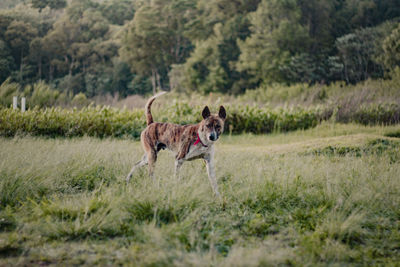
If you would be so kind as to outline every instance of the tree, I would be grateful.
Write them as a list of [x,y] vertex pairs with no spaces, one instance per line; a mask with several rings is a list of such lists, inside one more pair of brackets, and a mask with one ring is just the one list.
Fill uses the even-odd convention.
[[400,23],[397,23],[397,27],[384,39],[382,46],[383,51],[383,55],[380,58],[380,60],[388,71],[391,71],[400,66]]
[[13,47],[19,53],[13,57],[17,59],[16,60],[20,67],[19,82],[22,83],[23,81],[23,76],[24,56],[28,54],[29,50],[29,44],[32,39],[37,36],[38,33],[37,30],[30,25],[22,21],[13,21],[9,25],[5,34],[6,41],[9,43],[10,47]]
[[19,4],[24,2],[24,0],[2,0],[0,3],[0,9],[3,9],[12,8]]
[[255,10],[260,0],[246,1],[237,1],[217,0],[209,1],[201,0],[198,4],[196,15],[189,23],[191,28],[184,33],[196,45],[194,50],[183,66],[175,65],[169,76],[174,78],[173,85],[181,90],[196,90],[206,93],[214,91],[240,93],[249,85],[248,80],[248,76],[246,72],[238,72],[235,67],[235,63],[238,59],[240,54],[240,50],[236,40],[244,40],[250,33],[249,28],[250,24],[246,14]]
[[82,88],[82,86],[74,87],[73,84],[79,84],[72,79],[76,79],[80,81],[85,80],[83,77],[90,71],[91,66],[101,62],[104,64],[110,63],[112,57],[116,55],[117,51],[115,43],[102,41],[107,35],[109,28],[109,23],[102,15],[100,11],[96,10],[96,5],[90,1],[85,0],[83,1],[73,1],[62,18],[55,23],[53,29],[46,34],[43,43],[50,61],[50,73],[55,66],[58,76],[66,76],[62,83],[66,87],[66,91],[77,92],[77,88]]
[[134,7],[134,2],[130,0],[110,0],[103,3],[99,6],[99,9],[104,17],[112,24],[123,25],[126,21],[130,21],[133,17],[135,12]]
[[[78,44],[79,44],[78,40],[80,37],[80,30],[79,25],[72,23],[69,19],[65,17],[54,24],[54,29],[47,34],[44,38],[43,42],[45,49],[50,57],[50,70],[52,73],[52,66],[56,67],[58,72],[63,73],[63,74],[67,71],[68,75],[70,81],[74,70],[77,66],[77,53],[79,50]],[[69,83],[67,90],[71,91],[71,83]],[[48,76],[52,76],[51,72]]]
[[9,48],[7,45],[4,41],[0,40],[0,83],[2,83],[10,76],[12,68],[13,70],[14,68],[14,61]]
[[310,40],[310,44],[307,50],[303,51],[310,55],[314,55],[318,53],[324,53],[328,50],[330,50],[334,43],[335,39],[332,33],[333,28],[337,26],[332,24],[332,17],[334,17],[334,11],[336,1],[328,0],[298,0],[297,3],[301,11],[301,17],[299,21],[300,24],[307,29]]
[[31,0],[32,6],[33,7],[39,9],[39,11],[47,7],[49,7],[52,9],[61,9],[66,7],[67,3],[67,1],[65,0]]
[[184,37],[184,33],[186,21],[190,18],[190,10],[194,2],[181,0],[172,0],[166,1],[157,0],[153,1],[146,1],[138,8],[133,19],[127,27],[120,52],[122,56],[130,66],[133,72],[143,76],[150,76],[154,94],[157,88],[163,89],[168,79],[167,75],[173,63],[182,63],[189,51],[191,46],[189,40]]
[[44,47],[42,38],[38,37],[36,37],[31,41],[29,50],[30,52],[30,56],[29,54],[30,59],[36,63],[38,72],[37,73],[37,77],[40,81],[42,78],[42,70],[43,56],[45,52],[43,51],[43,47]]
[[252,25],[250,28],[252,33],[245,41],[238,41],[241,52],[239,59],[236,66],[239,71],[247,71],[252,75],[254,82],[258,83],[262,82],[280,82],[285,81],[281,68],[284,65],[289,61],[290,56],[298,54],[308,50],[310,46],[310,40],[307,28],[300,24],[301,18],[301,11],[295,0],[287,0],[283,1],[273,0],[263,0],[260,4],[255,12],[250,14],[250,21]]
[[369,28],[364,28],[343,36],[336,40],[336,45],[338,52],[338,54],[344,66],[344,77],[346,82],[355,83],[370,78],[370,77],[375,78],[382,77],[383,73],[383,68],[379,61],[379,58],[383,52],[382,49],[382,42],[394,26],[390,23],[384,24],[377,27]]
[[221,24],[214,25],[215,36],[211,36],[206,40],[198,42],[195,49],[190,57],[184,65],[184,73],[183,86],[192,91],[199,91],[203,93],[216,92],[222,90],[227,87],[228,75],[225,70],[221,66],[221,54],[219,49],[223,44],[224,38],[220,30],[222,26]]

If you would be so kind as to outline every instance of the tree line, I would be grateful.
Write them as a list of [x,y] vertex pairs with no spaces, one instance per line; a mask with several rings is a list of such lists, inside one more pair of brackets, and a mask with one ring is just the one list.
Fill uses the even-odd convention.
[[10,79],[24,86],[43,80],[59,91],[72,94],[83,93],[89,97],[106,93],[123,95],[148,93],[157,89],[207,93],[216,92],[239,94],[246,90],[274,83],[329,83],[339,80],[354,83],[370,78],[390,77],[390,72],[400,65],[400,4],[398,0],[188,0],[31,0],[11,1],[5,0],[0,6],[0,83]]

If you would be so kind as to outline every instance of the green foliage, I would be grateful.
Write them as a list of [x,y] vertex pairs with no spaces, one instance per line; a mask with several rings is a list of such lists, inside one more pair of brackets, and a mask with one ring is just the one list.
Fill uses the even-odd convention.
[[277,110],[263,109],[247,106],[243,106],[233,110],[229,109],[228,111],[227,128],[234,133],[250,132],[253,133],[270,133],[276,131],[280,132],[285,132],[300,129],[307,129],[311,127],[315,127],[319,122],[319,109],[309,110],[296,109],[294,110]]
[[74,106],[79,107],[83,107],[88,105],[89,104],[87,98],[83,93],[78,93],[80,94],[75,95],[72,100],[71,103]]
[[13,101],[13,96],[17,96],[19,95],[20,85],[16,83],[11,82],[11,80],[10,78],[6,80],[0,85],[0,106],[6,107],[10,107],[12,105]]
[[386,133],[385,136],[389,137],[400,138],[400,130],[398,131],[394,131]]
[[31,0],[32,6],[35,8],[39,8],[37,9],[41,10],[47,7],[47,6],[51,8],[52,9],[61,9],[66,7],[67,3],[67,1],[65,0]]
[[6,43],[4,41],[0,40],[0,82],[5,80],[10,76],[11,72],[11,71],[14,67],[14,60],[12,56],[11,55],[10,50]]
[[0,232],[7,231],[11,231],[15,229],[16,227],[16,220],[10,207],[7,208],[0,211]]
[[342,80],[352,84],[370,78],[389,78],[398,64],[397,49],[398,31],[392,29],[400,16],[397,0],[369,0],[355,1],[311,0],[307,1],[293,0],[253,0],[249,1],[205,0],[132,1],[128,0],[32,0],[9,2],[3,0],[0,11],[0,84],[9,77],[24,87],[42,80],[66,94],[84,93],[88,97],[107,94],[123,97],[133,94],[145,94],[158,88],[190,93],[194,91],[206,94],[213,92],[241,94],[247,90],[275,83],[291,84],[298,83],[329,83]]
[[[322,148],[315,149],[310,153],[314,155],[335,156],[354,156],[359,157],[367,155],[381,155],[385,153],[389,155],[393,155],[398,154],[397,151],[400,146],[400,141],[395,141],[384,139],[374,139],[369,141],[369,142],[362,146],[329,146]],[[398,156],[397,159],[392,158],[394,162],[400,159]],[[389,134],[385,136],[391,136]],[[309,152],[305,154],[310,154]]]
[[157,88],[164,88],[168,81],[168,73],[172,64],[182,63],[189,51],[190,47],[189,41],[184,35],[185,25],[191,18],[191,9],[196,5],[194,1],[171,0],[169,1],[144,1],[138,10],[137,10],[133,19],[126,27],[125,35],[122,42],[121,53],[124,59],[130,66],[133,72],[150,77],[152,78],[153,93],[155,93]]
[[37,82],[31,86],[28,84],[22,92],[19,83],[11,82],[11,78],[9,78],[0,85],[0,106],[5,107],[10,107],[12,103],[13,96],[22,97],[26,97],[26,101],[27,108],[32,108],[37,107],[39,108],[48,107],[65,104],[69,101],[69,97],[64,93],[60,93],[59,91],[52,89],[49,85],[42,81]]
[[393,29],[393,31],[386,38],[383,42],[382,47],[384,52],[381,59],[382,60],[385,67],[389,70],[394,70],[395,68],[400,66],[400,23],[397,23],[397,27]]
[[[83,135],[99,137],[127,137],[136,139],[140,136],[140,132],[145,128],[145,122],[142,110],[130,111],[104,107],[94,107],[90,106],[79,110],[75,108],[71,110],[58,108],[32,109],[23,113],[19,111],[5,108],[0,109],[0,135],[10,137],[22,134],[26,134],[36,136],[63,137],[83,136]],[[361,105],[355,109],[349,109],[345,107],[336,106],[323,109],[319,107],[305,109],[303,108],[280,109],[260,108],[248,105],[240,106],[227,106],[228,114],[225,126],[227,132],[236,134],[243,133],[251,133],[260,134],[276,132],[285,132],[316,127],[321,121],[332,119],[337,122],[354,122],[366,125],[384,124],[385,125],[396,124],[400,122],[400,105],[396,104],[387,105],[379,104]],[[184,124],[198,123],[201,119],[200,113],[201,107],[190,107],[188,103],[177,102],[156,113],[157,121]],[[72,101],[78,106],[83,106],[87,103],[84,95],[77,95]],[[42,99],[47,99],[45,104],[52,95],[47,93],[42,93],[41,97],[37,97],[37,103],[40,104]]]
[[[32,107],[37,107],[41,108],[46,107],[51,107],[57,104],[61,104],[65,101],[67,97],[64,93],[60,93],[60,92],[53,89],[48,85],[42,81],[35,83],[32,87],[32,92],[30,96],[28,96],[27,101],[28,106],[34,108]],[[25,94],[26,93],[30,92],[29,87],[25,90]]]
[[[400,195],[400,142],[381,136],[382,132],[399,129],[398,125],[392,127],[328,124],[316,128],[292,133],[257,136],[224,136],[218,142],[216,173],[223,199],[214,198],[203,164],[199,161],[186,163],[181,170],[182,179],[178,182],[173,178],[173,162],[169,154],[160,152],[156,169],[156,182],[149,179],[146,170],[136,173],[130,184],[126,184],[124,178],[134,162],[143,155],[140,143],[127,140],[84,138],[64,139],[22,138],[0,138],[0,265],[13,265],[17,260],[20,265],[44,264],[65,265],[204,266],[367,265],[396,265],[399,259],[398,248],[399,241],[398,222]],[[359,155],[354,155],[350,148],[361,148]],[[181,106],[181,114],[190,113],[186,106]],[[310,149],[324,153],[304,153]]]
[[0,4],[0,9],[14,8],[17,5],[25,2],[25,0],[3,0]]
[[[400,122],[400,105],[396,104],[386,105],[378,104],[376,105],[364,105],[359,108],[352,116],[351,121],[352,121],[366,125],[373,124],[394,124]],[[338,120],[343,122],[347,121],[346,115],[342,120]]]
[[377,58],[383,54],[381,51],[382,43],[382,39],[389,34],[388,33],[393,26],[389,24],[378,27],[372,28],[366,28],[355,31],[355,32],[341,37],[336,40],[336,46],[339,52],[339,55],[343,64],[343,73],[344,79],[348,82],[356,83],[362,80],[365,80],[370,77],[382,77],[383,70],[381,65],[378,65]]
[[239,41],[241,52],[237,67],[239,71],[249,71],[257,82],[263,81],[268,82],[279,82],[283,81],[283,77],[279,67],[286,62],[291,53],[295,54],[302,51],[302,47],[307,46],[309,41],[305,27],[299,24],[301,13],[295,1],[262,1],[255,12],[250,15],[252,34],[244,41]]
[[134,4],[132,1],[128,0],[111,0],[109,1],[104,1],[99,7],[104,17],[108,19],[111,24],[123,25],[125,22],[131,20],[133,17],[135,12],[134,8]]
[[252,1],[199,1],[198,17],[193,20],[194,28],[197,32],[189,32],[188,35],[191,41],[195,44],[195,48],[182,66],[173,66],[172,74],[179,74],[178,84],[174,84],[174,87],[182,88],[186,91],[198,91],[202,93],[217,92],[230,92],[235,94],[243,92],[251,82],[247,81],[248,75],[237,71],[234,64],[240,55],[240,51],[237,41],[245,38],[249,33],[249,21],[246,15],[255,9],[259,2],[258,0]]
[[252,90],[248,90],[243,94],[236,98],[238,103],[256,103],[261,106],[264,105],[275,107],[297,106],[306,107],[312,107],[318,105],[322,105],[327,109],[337,107],[346,114],[350,114],[350,110],[360,109],[361,105],[380,104],[383,106],[398,103],[400,100],[400,90],[398,90],[398,84],[400,81],[400,71],[393,70],[391,79],[383,80],[384,79],[374,80],[370,79],[354,85],[346,84],[343,82],[332,83],[328,85],[322,84],[318,84],[312,85],[299,83],[288,86],[276,83],[269,85],[263,85],[256,89]]
[[9,25],[4,33],[5,39],[13,49],[15,61],[19,64],[20,68],[19,73],[19,82],[23,84],[23,77],[24,73],[23,70],[24,62],[24,58],[29,52],[29,44],[38,34],[38,30],[28,23],[27,22],[14,20]]
[[83,135],[101,137],[121,137],[125,136],[133,138],[138,138],[142,129],[144,128],[145,122],[141,120],[143,113],[142,111],[129,112],[125,110],[122,111],[106,107],[100,108],[87,107],[80,110],[75,109],[71,110],[57,108],[37,109],[39,108],[31,109],[23,113],[9,109],[1,109],[0,130],[2,136],[12,136],[20,134],[27,134],[35,136],[41,136],[39,135],[54,137],[60,136],[64,137],[83,136]]

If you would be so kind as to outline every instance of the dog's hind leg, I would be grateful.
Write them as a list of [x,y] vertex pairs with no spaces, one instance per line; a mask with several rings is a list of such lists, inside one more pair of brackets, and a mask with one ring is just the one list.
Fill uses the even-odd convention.
[[136,169],[147,164],[148,164],[147,155],[145,154],[142,158],[142,160],[141,160],[134,164],[134,165],[129,173],[126,178],[126,179],[127,184],[130,180],[132,176],[132,175]]
[[155,163],[157,159],[157,154],[156,150],[151,149],[147,154],[147,160],[149,171],[149,176],[155,181],[154,174]]

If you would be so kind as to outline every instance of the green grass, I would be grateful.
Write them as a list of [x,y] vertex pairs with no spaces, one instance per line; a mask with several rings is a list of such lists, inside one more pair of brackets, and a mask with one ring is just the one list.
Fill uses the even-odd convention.
[[173,179],[173,157],[167,152],[161,152],[156,168],[157,183],[148,178],[146,168],[136,173],[128,186],[123,180],[133,163],[141,158],[142,152],[139,142],[129,140],[84,138],[66,139],[18,138],[0,138],[0,265],[75,265],[190,266],[350,265],[398,265],[400,261],[400,139],[392,134],[400,131],[400,126],[376,127],[324,123],[312,129],[284,134],[223,136],[216,149],[216,169],[222,200],[214,197],[207,178],[204,164],[200,160],[183,164],[181,183]]

